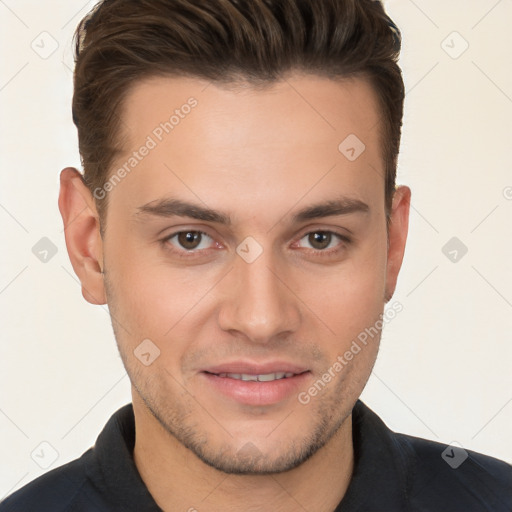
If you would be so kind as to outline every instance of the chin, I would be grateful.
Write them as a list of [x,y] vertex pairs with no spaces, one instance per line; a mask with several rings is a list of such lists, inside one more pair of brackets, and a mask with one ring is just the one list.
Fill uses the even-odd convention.
[[333,438],[343,424],[344,417],[334,417],[322,412],[315,412],[317,418],[323,418],[314,424],[295,426],[292,432],[277,427],[269,438],[269,434],[264,435],[260,432],[251,438],[246,431],[241,437],[231,436],[224,430],[215,433],[204,431],[205,422],[193,424],[187,422],[181,423],[179,427],[161,416],[155,415],[165,429],[179,442],[204,463],[213,468],[226,474],[249,475],[267,475],[280,473],[292,470],[306,462]]
[[237,451],[233,451],[231,447],[218,450],[213,450],[211,446],[207,448],[203,446],[199,447],[189,446],[188,448],[203,462],[213,468],[226,474],[245,475],[267,475],[280,473],[292,470],[307,461],[323,445],[311,444],[306,442],[289,444],[285,446],[281,443],[281,454],[261,452],[252,442],[248,442]]

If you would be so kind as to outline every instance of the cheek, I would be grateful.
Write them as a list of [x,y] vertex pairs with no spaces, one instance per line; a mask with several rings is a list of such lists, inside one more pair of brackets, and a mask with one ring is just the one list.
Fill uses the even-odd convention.
[[178,294],[175,286],[171,286],[162,267],[156,265],[150,261],[148,248],[136,247],[126,239],[112,242],[105,252],[107,256],[106,265],[111,291],[109,298],[109,309],[115,308],[116,319],[124,325],[135,343],[141,336],[150,338],[159,335],[169,329],[172,318],[168,317],[169,312],[174,310],[173,306]]
[[304,301],[318,316],[329,329],[337,346],[347,344],[366,328],[374,324],[383,310],[386,278],[386,237],[362,248],[342,265],[333,267],[330,271],[308,277],[308,285],[303,288],[305,292]]
[[[127,243],[120,249],[111,253],[110,261],[116,263],[108,266],[113,288],[116,313],[119,320],[123,322],[130,334],[131,343],[137,344],[139,339],[150,338],[163,348],[175,337],[175,333],[179,332],[195,317],[203,310],[202,306],[218,276],[218,269],[199,268],[189,269],[172,267],[165,259],[164,253],[155,257],[155,248],[132,247]],[[177,349],[173,339],[173,348]]]

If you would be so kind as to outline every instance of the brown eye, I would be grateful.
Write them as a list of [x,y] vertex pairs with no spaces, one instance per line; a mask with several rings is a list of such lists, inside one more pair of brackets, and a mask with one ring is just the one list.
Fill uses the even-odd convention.
[[178,232],[166,238],[164,241],[172,245],[178,250],[192,252],[199,252],[199,250],[207,249],[211,246],[213,239],[208,235],[201,231],[194,231],[184,231]]
[[346,236],[333,231],[325,230],[318,230],[305,233],[299,241],[296,246],[304,249],[308,249],[307,254],[314,256],[331,257],[336,256],[347,250],[349,245],[353,242]]
[[180,245],[185,249],[191,250],[192,249],[196,249],[199,245],[201,241],[202,237],[202,233],[195,231],[190,231],[186,232],[182,232],[177,235],[177,240]]
[[311,246],[315,249],[321,250],[327,248],[330,244],[332,240],[332,233],[328,232],[318,231],[320,232],[315,232],[309,233],[308,237],[308,241]]

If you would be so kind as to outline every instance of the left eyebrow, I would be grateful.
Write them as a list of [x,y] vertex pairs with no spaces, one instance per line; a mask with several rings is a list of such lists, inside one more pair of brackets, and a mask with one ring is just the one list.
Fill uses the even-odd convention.
[[313,219],[331,216],[352,214],[353,213],[366,213],[370,211],[369,205],[358,199],[343,196],[340,199],[332,200],[320,204],[308,206],[296,213],[293,217],[294,222],[298,223]]

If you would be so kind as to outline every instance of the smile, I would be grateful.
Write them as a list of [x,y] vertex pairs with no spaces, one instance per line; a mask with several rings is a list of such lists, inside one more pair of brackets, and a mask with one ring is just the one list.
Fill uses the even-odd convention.
[[296,374],[289,372],[276,372],[278,373],[258,374],[249,374],[227,373],[221,373],[217,375],[220,377],[230,378],[232,379],[246,381],[251,381],[268,382],[282,379],[291,377]]

